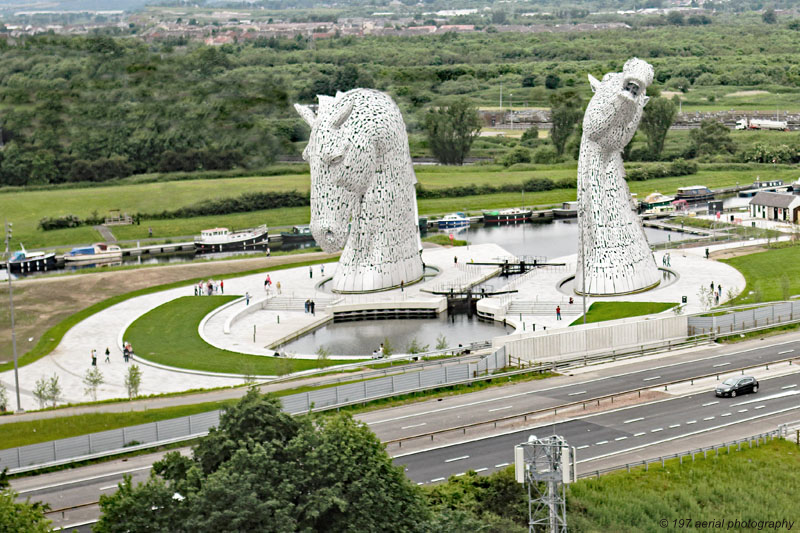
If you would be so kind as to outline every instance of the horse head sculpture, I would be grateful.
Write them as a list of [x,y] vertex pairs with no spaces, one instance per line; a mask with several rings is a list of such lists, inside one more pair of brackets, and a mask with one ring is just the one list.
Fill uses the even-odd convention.
[[348,293],[379,291],[412,283],[422,278],[421,244],[419,234],[415,187],[416,180],[409,152],[407,135],[401,113],[390,97],[378,91],[367,89],[354,89],[334,96],[319,96],[319,105],[316,115],[310,107],[295,104],[295,108],[312,129],[308,144],[302,155],[311,168],[311,230],[317,243],[327,252],[343,250],[333,281],[333,291]]

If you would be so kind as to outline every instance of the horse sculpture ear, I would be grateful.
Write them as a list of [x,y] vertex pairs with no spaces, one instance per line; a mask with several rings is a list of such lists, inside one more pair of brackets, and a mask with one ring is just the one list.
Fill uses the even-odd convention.
[[305,121],[309,126],[313,128],[316,121],[316,117],[314,113],[308,106],[304,106],[299,104],[294,104],[294,108],[298,113]]
[[650,97],[646,96],[644,96],[643,99],[642,107],[646,106],[650,99]]
[[588,73],[588,77],[592,92],[596,92],[599,87],[601,83],[601,82],[596,79],[595,77]]
[[353,105],[352,102],[346,102],[343,106],[337,113],[334,119],[331,123],[331,128],[337,129],[341,127],[344,122],[348,119],[353,109]]

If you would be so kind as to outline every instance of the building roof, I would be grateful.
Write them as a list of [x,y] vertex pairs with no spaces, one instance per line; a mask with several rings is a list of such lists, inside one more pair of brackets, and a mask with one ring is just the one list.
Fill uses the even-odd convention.
[[759,191],[752,199],[749,204],[752,205],[760,205],[770,207],[786,208],[791,207],[793,203],[800,203],[800,199],[797,195],[791,194],[778,193],[763,191]]

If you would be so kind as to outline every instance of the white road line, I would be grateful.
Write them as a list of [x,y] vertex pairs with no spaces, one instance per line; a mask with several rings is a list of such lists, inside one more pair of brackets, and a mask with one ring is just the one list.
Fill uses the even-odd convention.
[[477,474],[478,473],[488,470],[488,468],[484,467],[485,468],[481,468],[474,470]]
[[509,463],[500,463],[502,464],[497,464],[493,466],[496,468],[501,468],[505,467],[509,465]]
[[728,362],[724,362],[726,363],[721,363],[713,365],[712,364],[712,368],[715,368],[729,365],[732,363]]
[[710,402],[702,404],[703,407],[714,405],[719,403],[719,401],[712,401],[714,402]]
[[790,384],[792,385],[788,385],[780,388],[782,389],[782,390],[796,387],[798,385],[794,384]]
[[143,470],[148,470],[152,468],[150,465],[146,466],[105,474],[73,480],[63,482],[45,486],[36,487],[28,489],[15,491],[19,494],[23,494],[37,491],[50,489],[63,486],[86,482],[122,474],[135,472]]
[[576,447],[576,450],[587,448],[590,446],[588,445],[584,445]]
[[756,410],[765,408],[765,406],[763,405],[759,406],[756,406],[754,409]]
[[597,445],[602,445],[608,443],[608,441],[606,440],[602,441],[600,441],[595,444]]
[[658,379],[662,376],[652,376],[654,377],[644,378],[643,381],[648,381]]
[[688,425],[697,423],[697,420],[689,420],[691,421],[687,421],[686,424]]
[[725,417],[730,416],[733,414],[729,412],[727,413],[725,413],[721,414],[721,417]]
[[504,410],[508,409],[513,408],[513,405],[509,405],[509,406],[500,407],[500,408],[491,409],[487,412],[492,412]]
[[707,421],[715,419],[715,417],[713,416],[709,417],[707,417],[702,420]]
[[422,423],[417,424],[401,427],[402,430],[407,429],[423,426],[427,424],[424,422]]
[[778,352],[778,355],[781,355],[794,352],[794,349],[788,349],[790,350],[786,350]]
[[650,431],[652,432],[650,433],[657,432],[663,431],[663,428],[657,428]]
[[417,485],[419,486],[424,484],[424,482],[418,482]]
[[669,428],[675,428],[680,427],[680,424],[672,424],[674,425],[670,425]]
[[455,477],[465,476],[465,472],[462,472],[460,473],[455,474]]
[[444,461],[446,463],[448,463],[457,461],[467,459],[471,456],[467,455],[465,456],[463,456],[455,458],[451,458]]
[[115,489],[118,488],[118,484],[113,484],[115,485],[104,486],[106,487],[100,487],[98,490],[102,491],[111,489]]
[[748,409],[743,409],[736,411],[739,413],[743,413],[748,411]]
[[628,438],[627,436],[623,436],[621,437],[615,438],[615,441],[619,441],[624,440]]
[[636,418],[624,421],[624,424],[626,424],[644,420],[645,418],[643,417],[639,417],[641,418]]
[[583,390],[585,391],[573,392],[575,393],[569,393],[568,396],[574,396],[584,394],[588,391]]
[[640,432],[633,435],[635,437],[642,436],[646,434],[645,432]]
[[445,479],[444,477],[440,477],[438,478],[433,479],[429,482],[433,483],[440,482],[440,481],[444,481]]

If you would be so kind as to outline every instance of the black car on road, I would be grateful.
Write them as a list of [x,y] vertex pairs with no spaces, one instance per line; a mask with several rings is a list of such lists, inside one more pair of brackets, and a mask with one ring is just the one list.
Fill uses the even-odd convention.
[[751,376],[730,377],[716,387],[716,396],[724,397],[725,396],[735,397],[742,394],[749,393],[757,393],[759,386],[758,380]]

